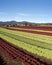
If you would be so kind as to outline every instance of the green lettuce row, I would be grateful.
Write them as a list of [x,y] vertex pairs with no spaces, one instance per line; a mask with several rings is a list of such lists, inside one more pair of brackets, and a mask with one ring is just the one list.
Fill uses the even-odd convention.
[[42,42],[49,44],[52,44],[52,37],[51,36],[47,36],[43,35],[35,34],[25,32],[17,31],[9,30],[4,28],[0,28],[1,31],[5,31],[13,34],[16,35],[22,36],[28,38]]
[[52,45],[43,43],[38,41],[27,38],[17,35],[12,34],[7,32],[0,31],[0,33],[12,38],[26,43],[29,44],[41,47],[47,49],[52,50]]

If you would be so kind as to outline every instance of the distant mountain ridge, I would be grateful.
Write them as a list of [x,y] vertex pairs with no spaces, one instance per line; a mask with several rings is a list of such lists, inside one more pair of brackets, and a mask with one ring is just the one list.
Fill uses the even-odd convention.
[[0,21],[0,24],[12,25],[10,24],[14,25],[12,24],[20,24],[29,23],[31,22],[24,21],[20,22],[16,21],[8,21],[4,22]]
[[3,25],[27,25],[25,26],[30,25],[30,26],[33,25],[51,25],[52,27],[52,23],[33,23],[25,21],[20,22],[16,21],[8,21],[4,22],[0,21],[0,26]]
[[19,24],[21,22],[12,21],[8,21],[4,22],[0,21],[0,26],[1,24],[4,25],[10,25],[13,24],[11,25],[15,24]]

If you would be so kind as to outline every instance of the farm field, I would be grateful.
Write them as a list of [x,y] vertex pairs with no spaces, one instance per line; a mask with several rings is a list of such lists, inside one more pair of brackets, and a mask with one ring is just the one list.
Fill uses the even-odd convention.
[[[14,46],[8,42],[0,38],[0,42],[1,44],[0,44],[0,49],[1,49],[1,51],[3,51],[5,55],[5,57],[7,55],[8,58],[7,58],[7,62],[9,61],[11,61],[10,63],[8,63],[10,65],[11,64],[17,65],[20,64],[20,65],[31,65],[32,64],[32,65],[49,65],[49,64],[52,64],[51,62],[45,59],[44,58],[36,55],[33,56],[31,53],[27,52],[26,50],[22,50],[22,49],[20,49],[19,47]],[[21,62],[17,62],[17,61],[21,61]],[[41,60],[39,60],[39,57]],[[4,59],[6,61],[6,59]],[[12,62],[11,60],[13,60]],[[5,62],[5,63],[7,63]]]
[[[48,27],[41,27],[41,28],[40,27],[37,27],[37,28],[35,27],[30,28],[30,27],[27,28],[27,27],[24,26],[20,26],[20,27],[17,26],[17,27],[7,27],[8,29],[11,29],[11,30],[23,31],[23,32],[34,33],[34,34],[42,34],[42,35],[48,35],[48,36],[52,36],[52,30],[51,29],[52,27],[48,28]],[[44,29],[46,29],[44,30]],[[45,31],[45,30],[47,30]]]
[[42,30],[48,31],[52,31],[52,25],[51,27],[49,26],[17,26],[15,27],[22,28],[31,29]]
[[[37,34],[26,33],[25,31],[25,33],[20,31],[19,33],[19,30],[17,30],[17,33],[12,31],[10,32],[15,33],[18,35],[29,38],[35,40],[40,41],[45,43],[52,44],[52,36],[48,36]],[[11,27],[10,27],[6,29],[11,29]],[[8,32],[10,33],[9,30]],[[51,32],[50,30],[49,32]],[[18,29],[18,28],[17,27],[17,29]],[[20,27],[20,29],[21,29],[21,28]],[[13,29],[12,28],[12,30],[13,30]],[[15,30],[16,30],[16,29],[15,28]],[[48,41],[48,39],[49,39],[49,40]]]
[[[24,28],[24,27],[7,27],[7,28],[2,28],[0,27],[0,38],[4,39],[5,41],[9,42],[10,44],[14,44],[15,46],[17,46],[35,55],[40,56],[40,57],[43,57],[44,59],[52,61],[52,31],[51,28],[49,28],[46,30],[46,27],[44,31],[44,28],[41,29],[34,29],[34,28],[31,28],[30,27],[28,28],[28,27],[26,27]],[[36,31],[36,33],[32,33],[28,31],[33,31],[34,32]],[[38,57],[39,59],[42,59]],[[39,33],[37,33],[38,31]],[[40,63],[39,65],[41,65]],[[45,63],[44,65],[46,65]],[[43,32],[43,34],[42,33]],[[46,31],[45,30],[46,30]],[[40,32],[41,32],[41,33]],[[39,34],[40,33],[40,34]],[[43,61],[44,62],[44,61]]]
[[46,32],[46,30],[34,29],[23,28],[17,27],[6,27],[8,28],[13,29],[17,30],[15,29],[20,30],[25,30],[34,31],[43,32],[52,33],[52,31],[48,30]]

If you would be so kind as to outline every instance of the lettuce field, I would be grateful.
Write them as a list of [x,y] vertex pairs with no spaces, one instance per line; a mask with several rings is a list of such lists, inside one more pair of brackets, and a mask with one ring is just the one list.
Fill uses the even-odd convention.
[[52,65],[52,27],[42,27],[44,26],[40,27],[42,26],[39,27],[35,26],[37,27],[25,26],[18,26],[14,27],[4,27],[6,28],[0,27],[0,49],[3,49],[0,51],[4,51],[4,55],[6,53],[7,56],[8,54],[9,59],[12,59],[14,56],[17,61],[17,59],[24,63],[21,64],[24,65]]

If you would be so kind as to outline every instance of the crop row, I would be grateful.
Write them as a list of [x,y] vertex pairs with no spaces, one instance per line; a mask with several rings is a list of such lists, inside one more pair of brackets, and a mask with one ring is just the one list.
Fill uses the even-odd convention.
[[24,37],[17,35],[16,35],[9,33],[1,31],[0,33],[4,35],[14,39],[28,44],[36,46],[47,49],[52,50],[52,45],[48,44],[38,41]]
[[19,31],[31,33],[35,34],[39,34],[43,35],[52,36],[52,33],[44,32],[37,31],[27,30],[23,29],[25,30],[16,29],[10,28],[6,28],[9,29]]
[[24,28],[16,27],[5,27],[8,28],[18,30],[27,30],[32,31],[43,32],[52,33],[52,31],[41,30],[35,29]]
[[15,35],[17,35],[28,38],[38,41],[50,44],[52,44],[52,37],[50,36],[41,35],[37,34],[33,34],[25,32],[17,31],[9,30],[4,28],[0,28],[0,31],[11,33]]
[[34,29],[43,30],[52,31],[52,27],[42,26],[17,26],[18,29],[18,27],[21,28],[25,28]]

